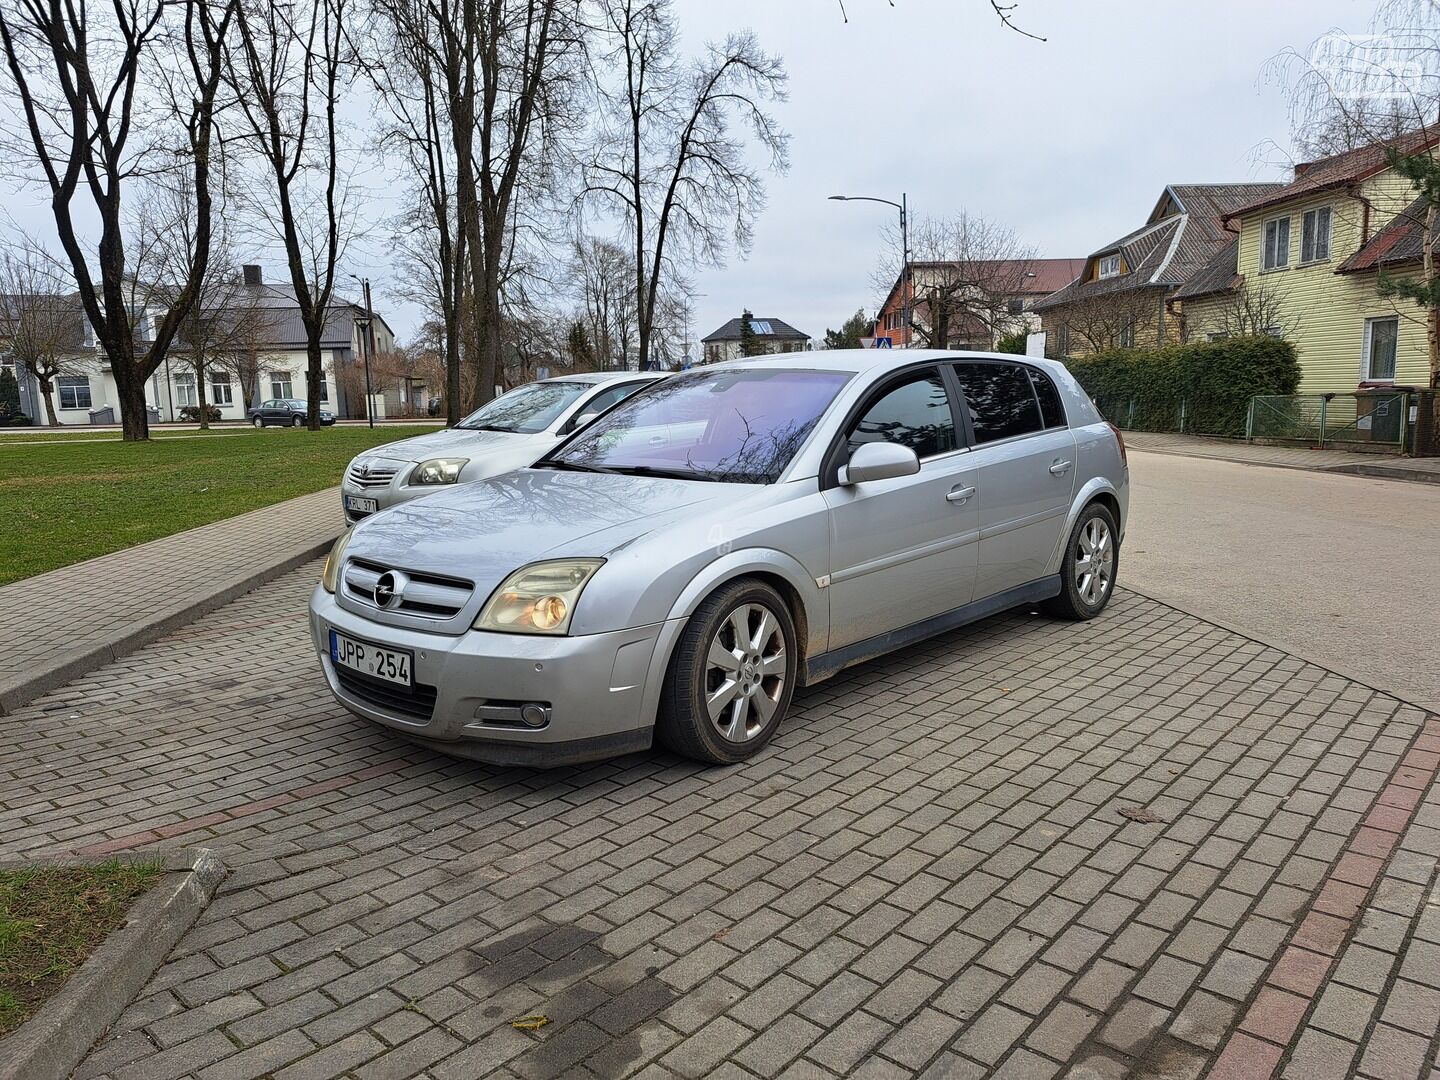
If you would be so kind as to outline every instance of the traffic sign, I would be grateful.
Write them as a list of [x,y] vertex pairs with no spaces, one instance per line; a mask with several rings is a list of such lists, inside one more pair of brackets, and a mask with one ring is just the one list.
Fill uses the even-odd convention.
[[893,349],[893,338],[888,336],[876,337],[874,347],[877,349]]

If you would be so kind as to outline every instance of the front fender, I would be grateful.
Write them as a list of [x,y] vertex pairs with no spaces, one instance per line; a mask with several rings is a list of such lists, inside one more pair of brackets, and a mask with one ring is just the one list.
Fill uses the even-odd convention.
[[[773,549],[749,548],[728,552],[707,564],[678,595],[658,634],[648,669],[641,715],[656,716],[663,684],[674,649],[690,617],[705,598],[727,582],[751,575],[767,575],[781,579],[789,586],[803,609],[796,620],[806,637],[802,646],[805,657],[825,652],[829,634],[829,598],[801,563],[792,556]],[[796,673],[803,678],[804,666],[801,662]]]

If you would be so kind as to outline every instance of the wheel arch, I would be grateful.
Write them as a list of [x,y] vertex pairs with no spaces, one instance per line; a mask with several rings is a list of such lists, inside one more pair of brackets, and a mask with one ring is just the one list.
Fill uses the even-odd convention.
[[1048,565],[1047,573],[1052,574],[1060,572],[1065,552],[1065,545],[1080,516],[1086,508],[1097,502],[1105,506],[1113,516],[1122,539],[1124,534],[1123,504],[1120,494],[1111,482],[1103,477],[1094,477],[1085,483],[1076,493]]
[[655,720],[662,688],[682,632],[695,609],[711,594],[741,579],[754,578],[773,586],[786,602],[796,629],[797,651],[797,686],[804,686],[805,658],[813,652],[822,652],[828,632],[828,599],[805,568],[793,556],[771,549],[748,549],[729,553],[711,563],[692,579],[676,600],[658,635],[648,669],[642,715]]

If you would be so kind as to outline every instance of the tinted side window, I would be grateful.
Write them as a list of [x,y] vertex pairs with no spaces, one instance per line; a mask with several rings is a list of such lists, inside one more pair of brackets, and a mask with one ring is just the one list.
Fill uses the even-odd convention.
[[917,374],[885,391],[881,397],[870,405],[848,435],[849,451],[867,442],[892,442],[909,447],[921,459],[956,449],[958,444],[947,394],[939,372],[932,369]]
[[638,385],[623,384],[623,385],[610,388],[598,394],[585,404],[582,411],[586,413],[598,413],[606,410],[638,389]]
[[961,363],[954,366],[968,405],[977,444],[1026,434],[1042,430],[1041,417],[1035,394],[1025,369],[1017,365],[1002,363]]
[[1067,421],[1057,388],[1049,376],[1031,367],[1029,373],[1040,406],[1043,423],[1046,428],[1064,426]]

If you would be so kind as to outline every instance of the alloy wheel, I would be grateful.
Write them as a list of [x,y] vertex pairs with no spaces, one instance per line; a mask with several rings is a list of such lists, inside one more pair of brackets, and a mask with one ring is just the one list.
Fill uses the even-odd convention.
[[1110,528],[1103,519],[1096,517],[1086,522],[1079,535],[1075,555],[1075,573],[1076,589],[1083,601],[1092,607],[1100,603],[1107,595],[1113,579],[1114,563],[1114,544]]
[[787,664],[784,634],[778,621],[765,606],[754,602],[737,607],[723,622],[710,643],[705,666],[704,698],[710,720],[721,735],[730,742],[744,742],[759,735],[773,718],[784,693]]

